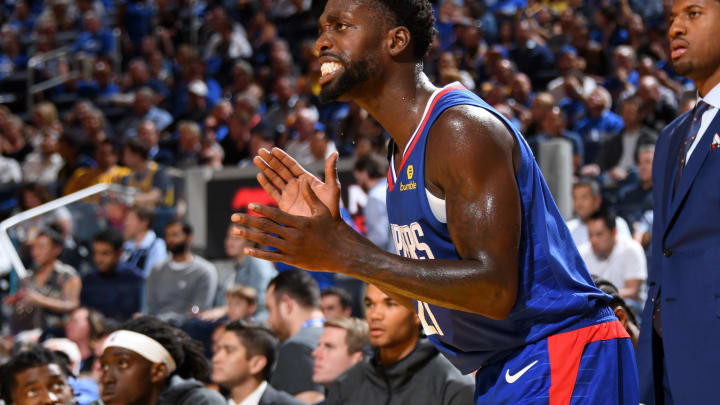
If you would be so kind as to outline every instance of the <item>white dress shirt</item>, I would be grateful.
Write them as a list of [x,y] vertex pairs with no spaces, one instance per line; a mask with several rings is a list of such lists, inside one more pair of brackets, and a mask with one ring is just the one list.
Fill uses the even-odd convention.
[[239,403],[235,403],[231,397],[229,400],[227,405],[258,405],[268,385],[267,381],[263,381],[254,391],[243,400]]
[[[709,91],[705,97],[698,98],[698,102],[703,101],[711,106],[702,114],[701,123],[698,133],[688,151],[686,155],[685,163],[686,165],[708,127],[709,127],[716,115],[720,106],[720,84],[718,84]],[[709,143],[706,147],[710,147]]]

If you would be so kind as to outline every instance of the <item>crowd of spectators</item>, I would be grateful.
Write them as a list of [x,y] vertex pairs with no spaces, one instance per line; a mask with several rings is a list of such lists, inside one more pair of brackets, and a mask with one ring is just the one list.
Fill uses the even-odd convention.
[[[219,398],[201,387],[215,387],[233,404],[266,395],[278,403],[372,403],[393,400],[462,404],[472,402],[472,379],[465,379],[423,338],[417,318],[377,288],[342,290],[331,280],[244,255],[251,243],[227,229],[224,259],[211,261],[191,249],[194,231],[186,221],[187,204],[181,171],[200,166],[211,170],[249,166],[260,148],[283,147],[304,166],[322,162],[333,152],[353,162],[354,179],[345,204],[359,230],[384,250],[395,251],[384,208],[388,133],[364,110],[355,104],[318,102],[320,69],[313,47],[322,0],[11,0],[0,4],[0,89],[32,68],[36,80],[67,78],[30,96],[19,90],[6,99],[0,93],[0,220],[98,183],[114,183],[136,189],[130,201],[108,198],[91,217],[63,208],[19,224],[10,235],[31,275],[21,281],[11,272],[2,283],[0,363],[10,360],[2,374],[2,396],[9,403],[25,393],[21,384],[29,368],[56,382],[36,390],[65,399],[65,383],[72,385],[77,402],[92,403],[101,397],[106,404],[132,402],[128,395],[151,395],[157,403],[171,403],[191,391],[210,404]],[[438,34],[424,60],[424,71],[437,86],[458,82],[477,93],[521,130],[540,163],[565,158],[565,173],[545,173],[556,199],[573,201],[566,218],[573,237],[590,271],[613,297],[615,312],[629,331],[637,331],[635,312],[643,306],[652,218],[652,158],[658,131],[693,105],[697,97],[692,83],[674,74],[668,59],[663,0],[433,0]],[[158,342],[173,360],[172,367],[143,352],[103,343],[113,329],[136,332]],[[129,359],[162,377],[134,376],[143,384],[128,391],[113,367]],[[71,50],[30,66],[29,59],[59,49]],[[89,234],[82,221],[90,219],[100,228]],[[62,355],[34,346],[46,342]],[[420,380],[406,380],[410,368]],[[555,187],[569,177],[570,187]]]

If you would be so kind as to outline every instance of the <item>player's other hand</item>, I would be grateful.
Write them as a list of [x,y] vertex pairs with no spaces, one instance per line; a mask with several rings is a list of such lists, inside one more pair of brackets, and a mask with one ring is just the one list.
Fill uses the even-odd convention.
[[260,169],[257,179],[266,192],[276,201],[280,209],[289,214],[300,216],[312,216],[311,208],[303,197],[301,189],[301,181],[307,181],[315,195],[328,209],[335,220],[340,217],[339,208],[340,186],[337,174],[337,165],[338,155],[336,151],[325,161],[325,183],[320,180],[304,168],[281,148],[273,148],[272,151],[262,148],[253,160],[254,164]]

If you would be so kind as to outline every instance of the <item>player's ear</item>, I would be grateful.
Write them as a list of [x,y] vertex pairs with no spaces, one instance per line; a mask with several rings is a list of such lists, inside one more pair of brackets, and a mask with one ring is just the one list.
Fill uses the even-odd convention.
[[410,44],[411,37],[409,32],[407,28],[403,26],[399,26],[391,29],[388,33],[388,48],[390,55],[394,57],[400,55]]
[[629,318],[625,310],[622,306],[618,306],[613,309],[613,310],[616,316],[621,323],[626,330],[629,322]]

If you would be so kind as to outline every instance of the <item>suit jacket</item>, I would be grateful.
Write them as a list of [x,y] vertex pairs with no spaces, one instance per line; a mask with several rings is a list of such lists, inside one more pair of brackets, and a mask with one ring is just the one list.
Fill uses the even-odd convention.
[[266,389],[261,398],[258,405],[308,405],[283,391],[278,391],[269,384],[268,384]]
[[720,387],[717,381],[717,368],[720,362],[720,262],[717,257],[720,246],[720,147],[712,149],[713,138],[720,133],[720,113],[716,116],[699,141],[684,170],[674,198],[672,197],[679,150],[692,120],[692,111],[682,115],[663,129],[656,144],[653,172],[654,221],[652,235],[652,265],[648,278],[648,297],[643,314],[643,319],[637,354],[640,377],[640,392],[644,394],[643,403],[653,404],[653,344],[652,315],[655,302],[660,299],[661,307],[662,338],[670,388],[676,404],[716,403]]

